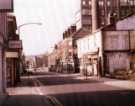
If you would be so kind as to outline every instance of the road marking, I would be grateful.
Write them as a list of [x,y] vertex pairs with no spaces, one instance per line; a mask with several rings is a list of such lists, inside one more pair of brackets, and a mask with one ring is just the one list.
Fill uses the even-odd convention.
[[64,106],[57,100],[59,99],[54,98],[56,97],[50,96],[46,96],[51,103],[55,106]]
[[44,94],[39,87],[40,86],[43,84],[38,80],[36,79],[32,79],[34,83],[36,92],[37,93],[40,95],[44,95]]
[[[43,84],[37,79],[33,79],[34,83],[34,85],[37,87],[35,88],[37,93],[40,95],[46,95],[41,91],[40,87],[37,86],[43,86]],[[46,96],[51,103],[55,106],[63,106],[59,101],[59,100],[52,96]]]

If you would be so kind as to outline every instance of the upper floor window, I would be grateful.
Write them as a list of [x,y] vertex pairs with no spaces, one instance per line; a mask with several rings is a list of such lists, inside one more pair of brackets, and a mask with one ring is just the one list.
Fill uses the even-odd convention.
[[92,4],[90,0],[89,3],[90,6]]
[[104,4],[105,3],[101,0],[100,0],[98,4],[100,5],[98,6],[103,6]]
[[83,5],[86,5],[86,1],[84,0],[82,2]]
[[111,5],[111,1],[109,0],[107,2],[107,6],[110,7]]
[[128,4],[128,0],[120,0],[120,5],[127,5]]
[[82,15],[91,15],[91,10],[89,9],[82,9]]
[[135,5],[135,0],[129,0],[129,4],[131,5]]

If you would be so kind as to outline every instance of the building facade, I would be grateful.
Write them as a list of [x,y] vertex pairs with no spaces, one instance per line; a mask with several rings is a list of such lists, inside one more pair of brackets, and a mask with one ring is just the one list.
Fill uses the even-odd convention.
[[7,24],[7,13],[0,13],[0,94],[3,93],[7,92],[6,91],[6,60],[5,62],[6,59],[5,54],[7,43],[6,44],[7,38],[7,28],[6,30]]
[[132,20],[134,20],[134,16],[127,18],[122,21],[120,21],[115,25],[118,27],[111,28],[108,26],[101,29],[96,32],[78,40],[77,41],[78,50],[78,54],[80,61],[80,65],[81,73],[84,75],[89,75],[104,76],[108,75],[112,76],[116,76],[116,72],[117,73],[121,71],[123,73],[134,72],[134,63],[135,65],[134,56],[134,48],[135,42],[134,38],[135,34],[135,29],[133,29],[133,26],[135,26],[135,24],[132,23],[132,24],[123,29],[123,26],[121,26],[122,24],[129,23]]
[[6,52],[6,74],[7,82],[7,86],[14,86],[19,80],[20,82],[20,75],[22,68],[22,41],[20,39],[19,35],[16,34],[17,26],[16,22],[16,18],[13,14],[9,13],[8,12],[7,18],[8,20],[7,22],[8,26],[7,24],[8,34],[7,32],[8,38],[8,44]]
[[85,30],[90,30],[90,32],[92,32],[99,28],[103,27],[111,23],[115,23],[114,22],[124,18],[125,17],[130,15],[134,13],[135,11],[135,0],[81,0],[81,20],[82,28],[85,28]]

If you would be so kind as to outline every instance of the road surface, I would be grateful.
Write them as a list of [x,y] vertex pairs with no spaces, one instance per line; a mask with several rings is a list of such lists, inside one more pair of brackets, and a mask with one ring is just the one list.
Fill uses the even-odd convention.
[[43,72],[37,72],[30,76],[28,76],[22,77],[22,82],[18,84],[18,86],[14,88],[8,88],[9,97],[3,105],[4,106],[32,106],[30,105],[37,106],[87,106],[135,106],[135,95],[134,82],[132,83],[128,86],[129,85],[124,83],[127,81],[116,80],[112,79],[104,78],[89,77],[87,80],[83,77],[82,77],[78,74],[62,74],[45,72],[41,71]]

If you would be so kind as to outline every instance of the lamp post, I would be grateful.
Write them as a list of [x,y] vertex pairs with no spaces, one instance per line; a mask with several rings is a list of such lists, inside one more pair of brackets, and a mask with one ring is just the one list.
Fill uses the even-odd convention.
[[33,24],[38,25],[42,25],[42,23],[36,23],[32,22],[34,23],[30,22],[32,23],[26,23],[22,24],[17,27],[18,34],[20,35],[20,28],[27,25]]
[[[20,35],[20,28],[24,26],[33,24],[38,25],[42,25],[42,23],[39,23],[32,22],[28,23],[25,23],[18,26],[17,29],[18,33],[17,31],[18,35]],[[19,64],[20,68],[20,72],[24,71],[23,70],[23,66],[24,67],[22,62],[22,58],[21,54],[19,55],[20,59],[20,66]],[[20,76],[18,79],[20,80]],[[19,75],[21,74],[19,73],[18,73]]]

